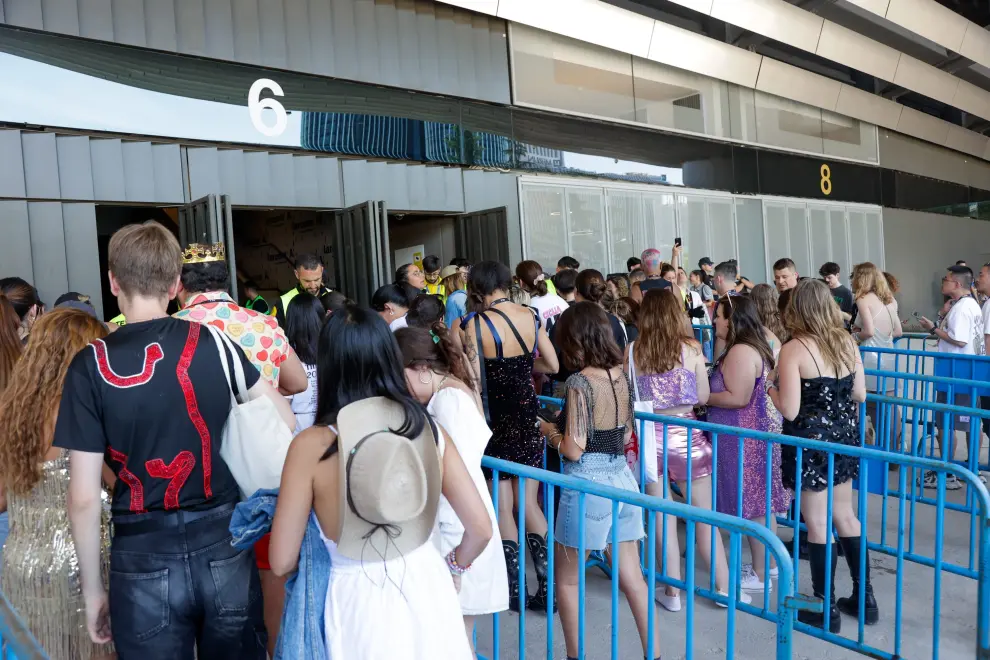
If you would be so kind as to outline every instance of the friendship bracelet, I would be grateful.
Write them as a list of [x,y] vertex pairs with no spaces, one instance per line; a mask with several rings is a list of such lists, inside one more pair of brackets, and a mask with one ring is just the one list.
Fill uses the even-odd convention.
[[446,562],[449,569],[452,574],[463,575],[471,568],[471,564],[465,567],[461,567],[457,562],[456,557],[456,549],[450,551],[446,557]]

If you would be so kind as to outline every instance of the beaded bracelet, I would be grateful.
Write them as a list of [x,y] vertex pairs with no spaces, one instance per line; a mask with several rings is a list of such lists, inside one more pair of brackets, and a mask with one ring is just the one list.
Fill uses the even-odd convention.
[[446,557],[446,563],[451,573],[458,575],[463,575],[471,568],[471,564],[465,567],[460,566],[457,562],[456,557],[456,549],[450,551]]

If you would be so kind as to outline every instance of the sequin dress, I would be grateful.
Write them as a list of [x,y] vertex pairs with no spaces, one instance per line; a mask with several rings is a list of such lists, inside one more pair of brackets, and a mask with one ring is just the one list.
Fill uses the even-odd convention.
[[[91,643],[86,627],[85,606],[81,590],[80,573],[76,552],[71,536],[66,501],[69,484],[68,452],[63,450],[59,458],[43,463],[42,479],[26,497],[8,492],[8,509],[10,517],[10,533],[4,547],[1,583],[3,591],[30,631],[51,658],[61,660],[86,660],[113,654],[113,645],[99,646]],[[105,493],[103,498],[101,552],[104,580],[109,572],[110,522],[109,498]]]
[[[496,346],[496,357],[483,357],[486,414],[493,435],[485,451],[485,455],[537,468],[543,468],[544,442],[539,429],[538,410],[538,401],[532,378],[533,374],[535,347],[529,348],[507,316],[495,309],[490,309],[506,322],[523,351],[522,356],[504,357],[502,339],[487,314],[469,314],[462,322],[462,328],[474,333],[475,326],[483,320],[494,338]],[[512,478],[511,474],[500,472],[500,480]],[[485,479],[490,479],[493,473],[484,467]],[[540,321],[533,316],[538,330]]]
[[[801,379],[801,403],[799,411],[794,420],[783,420],[783,434],[839,444],[854,446],[859,445],[858,404],[852,399],[853,373],[841,378],[821,376],[809,379]],[[819,492],[827,489],[828,469],[828,452],[804,450],[802,454],[801,475],[801,490]],[[834,453],[833,474],[833,486],[842,484],[858,475],[859,462],[857,458]],[[784,485],[792,490],[796,489],[797,465],[796,446],[782,445],[782,480]]]
[[[658,468],[661,473],[666,469],[668,477],[679,482],[687,481],[689,469],[692,479],[704,478],[712,474],[712,449],[710,441],[700,429],[656,423],[655,429],[658,458]],[[697,419],[693,411],[676,414],[669,412],[673,408],[698,405],[698,399],[696,373],[683,367],[684,357],[682,352],[681,365],[664,373],[640,373],[637,369],[637,383],[641,400],[652,402],[655,413],[692,420]]]
[[[738,436],[718,434],[716,455],[718,491],[716,505],[719,512],[751,519],[763,519],[766,514],[767,477],[766,472],[768,443],[771,449],[770,513],[786,512],[792,498],[781,482],[781,445],[748,438],[743,438],[741,455]],[[766,380],[769,373],[768,366],[764,363],[762,372],[756,382],[749,403],[742,408],[732,409],[708,406],[708,422],[772,433],[781,433],[783,418],[766,392]],[[712,394],[726,391],[721,365],[717,365],[711,375],[710,386]],[[742,493],[742,511],[738,513],[738,495],[741,487]],[[743,465],[741,485],[738,470],[740,461]]]

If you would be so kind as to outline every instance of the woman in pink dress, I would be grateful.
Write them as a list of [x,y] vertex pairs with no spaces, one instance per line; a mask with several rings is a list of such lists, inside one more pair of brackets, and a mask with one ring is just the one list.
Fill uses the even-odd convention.
[[[717,337],[725,341],[727,348],[716,361],[711,377],[708,416],[708,422],[772,433],[781,433],[782,418],[766,392],[775,363],[774,347],[781,344],[761,323],[755,303],[746,297],[725,298],[719,307],[715,323]],[[781,448],[779,444],[748,438],[719,433],[716,450],[717,480],[717,511],[768,524],[771,530],[776,528],[775,514],[788,511],[791,495],[781,484]],[[764,546],[752,537],[748,537],[753,562],[742,567],[741,588],[750,591],[772,590],[772,584],[767,578],[775,577],[777,570],[771,561],[768,565]],[[769,487],[767,481],[767,464],[768,448],[771,458]],[[742,482],[739,477],[740,462],[742,466]],[[741,511],[739,505],[740,489],[742,494]]]

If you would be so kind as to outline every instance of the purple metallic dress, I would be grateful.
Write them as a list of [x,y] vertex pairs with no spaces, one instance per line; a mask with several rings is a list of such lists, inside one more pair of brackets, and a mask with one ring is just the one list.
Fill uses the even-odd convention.
[[[766,501],[767,483],[766,474],[767,442],[747,438],[743,440],[741,457],[738,436],[719,434],[717,444],[717,511],[750,519],[763,519],[766,513]],[[765,363],[763,371],[757,380],[749,403],[744,408],[730,409],[708,406],[708,422],[738,427],[779,434],[782,429],[782,417],[766,392],[766,381],[769,371]],[[785,513],[790,505],[791,494],[781,483],[781,446],[775,442],[772,446],[770,499],[772,513]],[[719,364],[711,375],[710,384],[712,394],[725,391],[724,378]],[[738,468],[741,460],[743,465],[742,476],[742,513],[738,512],[739,474]]]
[[[712,446],[701,430],[657,423],[655,427],[658,458],[658,471],[664,471],[664,431],[666,427],[666,466],[668,477],[679,482],[687,481],[689,464],[692,480],[709,476],[712,472]],[[637,383],[641,400],[652,400],[655,413],[692,420],[696,418],[693,411],[673,415],[668,411],[673,408],[698,404],[697,384],[695,372],[680,366],[667,372],[637,375]]]

